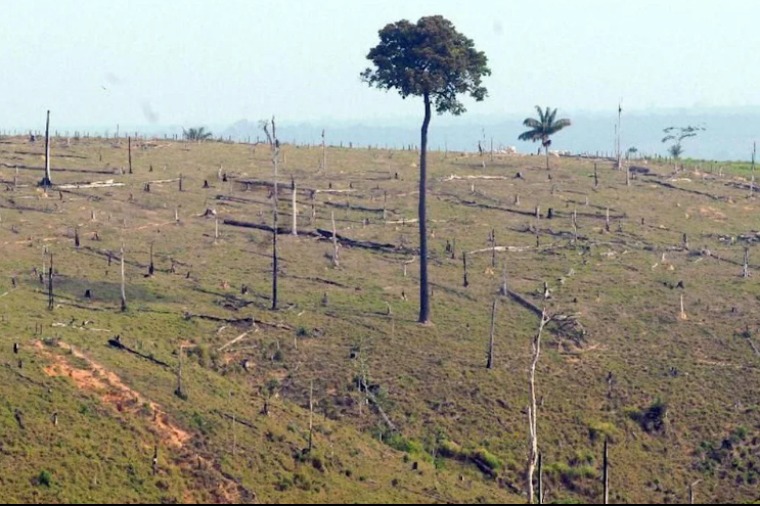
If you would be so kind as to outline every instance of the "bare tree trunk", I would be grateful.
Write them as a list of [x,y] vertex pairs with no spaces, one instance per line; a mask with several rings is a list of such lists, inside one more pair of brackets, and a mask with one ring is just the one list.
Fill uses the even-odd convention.
[[334,269],[339,267],[339,244],[337,238],[337,233],[335,220],[334,211],[331,212],[332,227],[333,233],[332,237],[333,247],[333,254],[332,261]]
[[500,289],[500,295],[503,296],[507,296],[508,294],[508,285],[506,261],[503,262],[502,277],[502,281]]
[[292,195],[292,236],[298,236],[297,229],[297,190],[294,178],[291,185]]
[[603,500],[605,505],[609,504],[609,467],[608,438],[605,438],[604,446],[603,465],[603,485],[604,493]]
[[53,264],[53,256],[51,252],[50,257],[50,263],[48,275],[48,309],[52,311],[54,308],[54,296],[53,277],[54,273]]
[[48,187],[52,186],[52,181],[50,165],[50,138],[49,134],[50,118],[50,112],[48,109],[47,114],[46,125],[45,148],[45,174],[44,178],[41,183],[41,187]]
[[544,498],[543,481],[543,454],[539,453],[538,458],[538,504],[543,505]]
[[278,174],[279,152],[279,142],[276,135],[275,119],[273,115],[272,122],[272,135],[273,141],[271,145],[272,153],[272,160],[274,173],[273,182],[273,226],[272,249],[272,262],[273,266],[272,277],[272,310],[277,310],[278,306],[278,241],[277,237],[278,221]]
[[545,326],[552,319],[547,316],[545,308],[543,309],[539,326],[532,342],[532,351],[533,355],[529,377],[531,404],[528,410],[530,442],[530,447],[527,476],[528,498],[528,504],[534,504],[534,492],[533,478],[538,461],[537,409],[535,381],[536,369],[540,356],[542,334]]
[[183,388],[182,362],[183,348],[181,342],[178,349],[178,358],[177,381],[177,388],[175,391],[175,395],[182,399],[186,399],[186,394]]
[[574,209],[573,214],[572,220],[573,226],[573,243],[576,244],[578,240],[578,236],[577,215],[577,209]]
[[313,446],[313,379],[310,382],[309,407],[310,410],[309,415],[309,435],[308,448],[308,452],[311,453]]
[[425,114],[421,132],[420,160],[419,205],[418,211],[419,219],[420,249],[420,310],[418,323],[430,323],[430,308],[428,278],[428,257],[426,217],[426,192],[427,158],[428,130],[431,118],[431,101],[429,93],[425,93],[424,98]]
[[131,141],[131,137],[128,137],[128,166],[129,174],[133,174],[132,163],[132,156]]
[[594,188],[598,188],[599,184],[599,180],[598,173],[597,164],[595,161],[594,166]]
[[124,250],[124,246],[122,243],[121,252],[121,311],[124,312],[127,310],[127,304],[125,288],[125,265]]
[[496,268],[496,248],[495,233],[495,229],[492,229],[491,234],[492,256],[492,268]]
[[153,276],[155,272],[154,257],[153,251],[154,249],[154,244],[155,243],[151,242],[149,247],[150,249],[150,254],[149,265],[148,274],[149,276]]
[[605,219],[605,230],[606,232],[610,232],[610,212],[609,207],[606,208]]
[[751,165],[751,174],[750,193],[749,197],[752,198],[754,194],[755,190],[755,170],[756,148],[756,141],[753,144],[753,149]]
[[322,145],[321,143],[322,151],[322,170],[326,172],[327,168],[326,155],[325,132],[324,128],[321,135],[322,139]]
[[496,308],[498,299],[494,299],[492,306],[491,325],[490,329],[489,348],[487,364],[487,369],[493,369],[494,355],[494,340],[495,322]]
[[743,278],[748,278],[752,275],[751,274],[749,270],[749,247],[746,247],[745,250],[744,258],[743,271]]

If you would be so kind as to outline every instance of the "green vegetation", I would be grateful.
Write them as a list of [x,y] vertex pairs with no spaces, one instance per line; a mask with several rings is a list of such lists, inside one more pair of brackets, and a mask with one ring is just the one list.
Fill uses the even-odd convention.
[[[6,502],[223,502],[524,502],[530,345],[538,317],[525,305],[503,296],[495,323],[495,368],[485,369],[491,306],[506,268],[509,290],[554,314],[574,316],[586,332],[579,341],[569,320],[548,325],[537,375],[539,444],[543,457],[547,502],[600,502],[603,441],[610,440],[612,502],[685,502],[687,486],[699,480],[696,499],[707,502],[755,501],[760,423],[757,368],[759,282],[753,216],[760,214],[760,200],[748,197],[746,173],[738,166],[684,160],[684,170],[673,179],[672,168],[649,161],[650,175],[636,173],[629,188],[610,162],[570,157],[557,158],[548,181],[542,157],[496,155],[484,170],[478,155],[429,151],[431,326],[418,325],[418,278],[410,264],[416,258],[418,152],[328,147],[329,169],[317,174],[322,149],[282,144],[282,179],[298,181],[299,237],[281,233],[280,311],[270,311],[271,232],[227,224],[233,220],[258,225],[269,223],[271,156],[268,146],[132,140],[134,174],[122,174],[127,142],[114,139],[53,140],[55,184],[112,180],[125,186],[39,189],[42,147],[19,137],[0,141],[0,482]],[[46,287],[39,279],[45,247],[55,256],[55,308],[48,311]],[[333,212],[342,242],[340,269],[331,266],[332,243],[312,231],[330,229]],[[120,247],[124,241],[129,313],[120,313]],[[175,395],[179,345],[186,402]],[[741,278],[744,246],[751,246],[750,279]],[[469,287],[462,284],[462,252],[467,252]],[[494,229],[498,248],[493,268],[489,237]],[[288,214],[291,194],[282,191],[281,213]],[[310,213],[310,190],[315,188],[315,218]],[[147,277],[153,243],[155,274]],[[74,247],[73,228],[78,227],[82,246]],[[308,453],[310,410],[314,448]],[[573,211],[577,211],[578,238],[573,237]],[[108,344],[117,334],[125,350]],[[545,280],[552,298],[543,301]],[[594,163],[601,182],[594,189]],[[217,178],[222,164],[228,180]]]
[[571,121],[565,118],[561,119],[556,118],[557,112],[556,108],[552,110],[549,106],[544,112],[539,105],[535,106],[539,118],[526,118],[523,123],[529,130],[519,135],[518,140],[535,142],[540,141],[545,151],[546,159],[546,169],[550,170],[549,159],[549,147],[552,145],[551,136],[565,128],[571,126]]

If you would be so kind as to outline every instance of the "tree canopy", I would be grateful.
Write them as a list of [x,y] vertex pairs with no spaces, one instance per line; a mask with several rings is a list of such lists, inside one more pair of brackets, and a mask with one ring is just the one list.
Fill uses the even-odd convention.
[[482,77],[490,75],[485,54],[475,49],[473,41],[457,31],[451,22],[441,16],[422,17],[416,24],[403,20],[389,24],[379,31],[380,43],[371,49],[367,57],[375,65],[375,69],[367,68],[360,76],[371,86],[387,90],[396,89],[404,99],[411,95],[430,97],[438,113],[450,112],[456,116],[466,111],[457,94],[468,94],[478,102],[487,97],[487,90],[482,84]]
[[201,141],[206,140],[212,137],[212,133],[210,131],[206,131],[204,127],[199,127],[195,128],[191,128],[187,130],[183,128],[183,136],[186,140],[195,141]]
[[556,107],[553,111],[550,107],[546,107],[545,111],[538,106],[535,107],[538,114],[538,118],[526,118],[522,124],[531,129],[519,135],[518,139],[524,141],[533,141],[531,142],[541,141],[543,147],[547,148],[551,143],[550,136],[571,125],[570,119],[556,119],[557,111]]
[[679,159],[684,150],[682,144],[683,140],[696,136],[700,131],[704,131],[707,129],[702,126],[691,126],[679,127],[672,126],[664,129],[663,132],[666,134],[662,141],[664,143],[672,142],[673,144],[668,148],[668,152],[674,159]]

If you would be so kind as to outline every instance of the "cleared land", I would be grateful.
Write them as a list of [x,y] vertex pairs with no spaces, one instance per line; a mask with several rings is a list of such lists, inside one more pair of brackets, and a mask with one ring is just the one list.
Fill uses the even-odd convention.
[[[322,149],[284,145],[280,170],[280,227],[291,228],[291,177],[298,183],[299,236],[280,235],[280,311],[271,312],[271,167],[268,146],[133,140],[133,174],[127,174],[127,141],[88,139],[53,142],[53,181],[64,188],[44,194],[35,184],[42,178],[44,143],[15,138],[0,140],[0,498],[10,502],[54,501],[479,502],[524,502],[528,441],[528,372],[531,340],[539,321],[531,305],[576,318],[577,324],[549,327],[537,373],[539,446],[544,456],[546,501],[600,500],[602,440],[610,438],[612,502],[685,502],[688,484],[698,481],[698,501],[757,501],[760,460],[760,288],[759,201],[739,171],[708,164],[674,174],[672,166],[649,166],[630,183],[606,161],[554,157],[548,173],[541,158],[431,153],[429,201],[433,326],[417,326],[416,152],[328,148],[326,168],[320,168]],[[40,282],[45,248],[54,256],[55,308],[48,311],[47,286]],[[491,303],[498,297],[494,370],[486,370]],[[120,247],[125,246],[128,312],[120,312]],[[307,456],[310,383],[314,385],[314,450]],[[341,239],[340,268],[332,268],[332,213]],[[187,401],[174,396],[180,346]],[[745,247],[750,247],[749,278],[742,278]],[[467,251],[468,287],[463,286],[462,253]],[[498,296],[504,271],[511,296]],[[152,243],[156,272],[148,277]],[[158,469],[154,475],[151,461],[158,446]],[[122,186],[86,185],[112,180]],[[543,301],[545,281],[552,297]],[[118,334],[121,346],[108,346]]]

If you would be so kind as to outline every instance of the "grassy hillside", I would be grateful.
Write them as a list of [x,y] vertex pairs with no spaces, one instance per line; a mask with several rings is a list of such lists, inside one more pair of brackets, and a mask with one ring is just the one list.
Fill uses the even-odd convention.
[[[320,170],[321,148],[282,147],[279,226],[291,227],[291,177],[298,184],[299,236],[280,235],[280,310],[271,312],[271,232],[225,224],[225,220],[271,226],[270,188],[272,169],[268,147],[215,143],[133,142],[133,175],[127,172],[127,142],[89,139],[53,142],[55,184],[112,180],[124,186],[39,191],[44,145],[6,138],[0,145],[0,400],[0,497],[7,501],[326,502],[524,502],[528,439],[528,369],[538,316],[517,298],[578,321],[578,325],[550,325],[537,373],[539,446],[544,455],[546,501],[600,501],[602,441],[610,439],[612,502],[684,502],[689,484],[697,481],[697,500],[758,501],[760,453],[760,348],[758,231],[758,202],[737,172],[712,166],[671,174],[673,167],[651,167],[628,186],[608,162],[556,157],[549,173],[537,157],[481,158],[452,153],[431,154],[430,231],[433,326],[417,326],[416,198],[417,156],[414,152],[329,148],[326,167]],[[334,213],[338,235],[364,243],[340,248],[340,267],[332,267],[333,244],[313,230],[331,230]],[[495,369],[485,369],[492,301],[497,298]],[[38,277],[53,253],[55,306],[48,311],[47,288]],[[127,312],[120,312],[120,247],[125,247]],[[180,346],[183,350],[184,400],[174,394]],[[314,449],[308,454],[310,393],[313,384]],[[750,279],[741,277],[745,247],[750,247]],[[504,271],[512,296],[498,296]],[[468,286],[463,286],[462,253],[467,252]],[[107,344],[116,335],[134,354]],[[489,239],[493,229],[497,251],[493,262]],[[156,272],[148,276],[152,244]],[[543,301],[545,281],[552,297]]]

